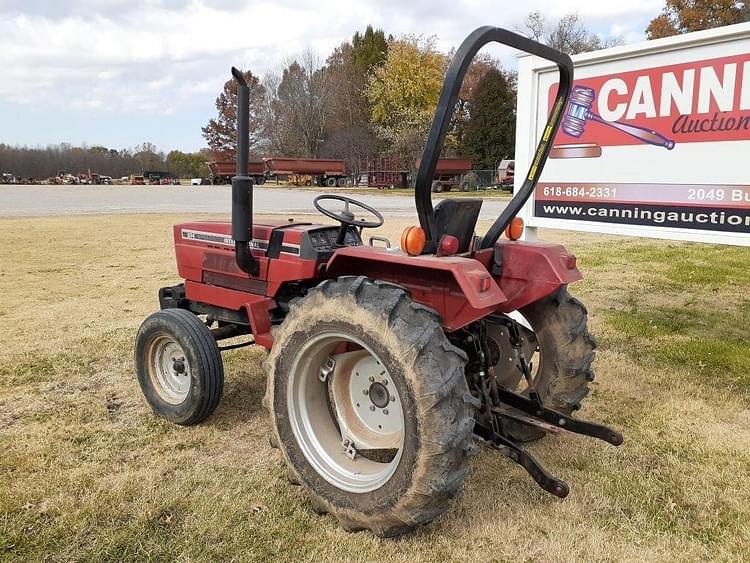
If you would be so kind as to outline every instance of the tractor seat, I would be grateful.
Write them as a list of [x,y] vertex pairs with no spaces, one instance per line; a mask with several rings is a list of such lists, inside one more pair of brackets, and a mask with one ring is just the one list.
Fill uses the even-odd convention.
[[434,214],[437,233],[434,242],[438,242],[443,235],[450,235],[456,237],[459,242],[458,253],[468,252],[478,219],[483,200],[479,199],[442,199],[434,208]]

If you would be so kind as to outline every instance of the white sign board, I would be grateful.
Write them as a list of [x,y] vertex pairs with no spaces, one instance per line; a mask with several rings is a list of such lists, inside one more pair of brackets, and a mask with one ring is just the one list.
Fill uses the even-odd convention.
[[[750,245],[750,24],[742,24],[574,56],[575,80],[565,113],[539,184],[522,214],[529,227],[545,227],[705,242]],[[527,170],[545,125],[558,81],[557,67],[541,59],[527,55],[519,60],[519,80],[516,155],[516,170]]]

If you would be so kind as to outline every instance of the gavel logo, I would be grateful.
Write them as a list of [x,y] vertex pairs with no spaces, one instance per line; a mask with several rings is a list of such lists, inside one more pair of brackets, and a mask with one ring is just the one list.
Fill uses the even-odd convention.
[[593,112],[592,108],[596,95],[594,89],[583,86],[575,86],[572,90],[567,109],[562,121],[562,129],[566,134],[578,138],[584,133],[587,121],[594,121],[617,129],[648,144],[664,147],[669,150],[674,148],[675,142],[652,130],[642,127],[627,124],[616,121],[610,122]]

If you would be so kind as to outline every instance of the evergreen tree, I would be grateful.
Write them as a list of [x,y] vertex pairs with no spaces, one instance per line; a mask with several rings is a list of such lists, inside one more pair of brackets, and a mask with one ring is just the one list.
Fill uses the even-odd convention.
[[505,75],[499,70],[493,68],[488,70],[478,83],[469,110],[470,115],[463,138],[463,150],[472,157],[475,167],[486,169],[494,169],[498,161],[504,158],[512,158],[515,146],[515,94]]
[[385,61],[388,49],[388,43],[383,30],[374,30],[372,26],[368,25],[363,35],[356,31],[352,39],[352,60],[354,65],[361,74],[363,78],[367,78],[375,67],[380,66]]

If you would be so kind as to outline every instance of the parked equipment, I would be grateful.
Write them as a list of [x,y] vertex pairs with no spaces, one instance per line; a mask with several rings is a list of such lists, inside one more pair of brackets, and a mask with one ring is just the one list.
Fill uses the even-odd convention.
[[497,184],[500,189],[512,191],[514,183],[515,171],[515,161],[511,159],[503,159],[498,166],[497,173]]
[[405,188],[409,187],[409,172],[403,165],[402,160],[397,156],[390,155],[386,156],[381,156],[370,159],[367,163],[367,187],[375,187],[379,189],[388,188],[392,189],[397,188]]
[[143,173],[144,183],[151,185],[172,185],[179,184],[179,180],[175,174],[163,171],[144,171]]
[[292,182],[302,185],[310,185],[334,187],[342,187],[346,185],[347,180],[346,163],[342,160],[307,159],[285,158],[263,158],[267,176],[288,176]]
[[[607,427],[571,417],[589,391],[595,342],[586,328],[587,309],[569,294],[566,285],[581,279],[574,256],[559,244],[520,242],[522,225],[516,215],[531,195],[544,166],[570,92],[573,70],[569,56],[503,29],[483,26],[472,33],[459,48],[448,70],[416,180],[415,201],[420,225],[405,229],[399,250],[363,244],[363,230],[383,225],[383,216],[370,206],[341,195],[320,195],[313,201],[319,212],[341,223],[338,227],[299,221],[257,225],[252,221],[253,183],[248,174],[249,91],[241,71],[231,70],[238,83],[238,164],[232,183],[232,222],[197,221],[174,225],[177,267],[183,283],[159,290],[160,311],[145,319],[136,337],[135,359],[139,383],[154,412],[180,425],[197,424],[210,415],[220,402],[224,378],[221,351],[252,343],[269,349],[266,404],[272,418],[272,444],[280,449],[293,481],[305,486],[315,511],[332,513],[346,530],[369,529],[382,537],[403,533],[440,515],[461,489],[469,458],[483,443],[521,465],[543,489],[561,498],[568,494],[568,485],[550,474],[518,444],[562,429],[620,445],[623,436]],[[433,207],[430,188],[461,84],[475,53],[493,40],[557,63],[560,76],[554,104],[532,166],[514,197],[483,237],[474,236],[482,199],[444,199]],[[511,240],[499,240],[504,231]]]
[[[229,184],[232,178],[235,174],[236,166],[236,162],[232,161],[215,161],[213,162],[208,162],[207,165],[210,171],[210,179],[212,184],[216,185]],[[249,161],[248,166],[247,175],[251,177],[256,185],[262,185],[265,181],[265,166],[263,161]]]
[[[442,158],[437,161],[431,183],[431,192],[440,193],[444,191],[449,191],[454,187],[459,186],[463,175],[469,172],[472,168],[472,163],[471,159],[465,158]],[[421,159],[418,159],[416,163],[417,169],[421,168]]]

